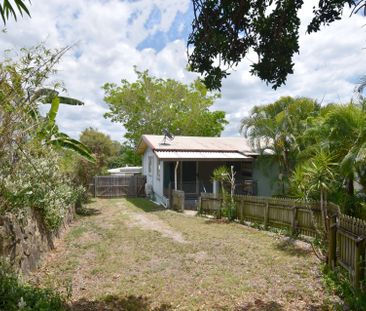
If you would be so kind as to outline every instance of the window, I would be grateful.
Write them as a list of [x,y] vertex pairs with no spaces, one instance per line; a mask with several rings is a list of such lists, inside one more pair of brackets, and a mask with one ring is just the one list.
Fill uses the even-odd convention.
[[241,175],[246,178],[251,178],[252,176],[253,166],[252,162],[241,162]]
[[160,176],[161,162],[162,161],[158,160],[157,165],[157,179],[160,180]]
[[150,156],[148,158],[148,174],[151,175],[152,175],[153,167],[153,158],[154,157]]

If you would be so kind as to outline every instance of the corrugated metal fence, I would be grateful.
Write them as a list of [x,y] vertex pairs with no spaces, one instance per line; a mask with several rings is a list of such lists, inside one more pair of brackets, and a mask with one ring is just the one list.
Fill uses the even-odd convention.
[[94,197],[108,197],[141,196],[145,196],[145,192],[144,187],[146,181],[146,177],[141,175],[133,175],[129,176],[123,175],[112,175],[108,176],[97,176],[93,177],[93,182],[89,186],[89,190]]
[[[282,228],[288,228],[291,232],[311,237],[315,237],[322,229],[320,202],[307,203],[291,199],[235,195],[236,211],[236,218],[239,222],[250,221],[273,227]],[[328,262],[331,268],[335,268],[338,264],[347,270],[355,287],[360,288],[366,279],[366,222],[362,220],[342,214],[337,205],[328,202],[327,207],[329,217],[330,215],[328,238]],[[210,193],[202,193],[198,208],[200,213],[213,215],[217,214],[221,207],[222,199]]]

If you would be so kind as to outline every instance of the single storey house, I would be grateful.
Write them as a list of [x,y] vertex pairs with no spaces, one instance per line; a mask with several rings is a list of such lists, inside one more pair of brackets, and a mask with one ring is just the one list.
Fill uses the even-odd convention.
[[216,168],[225,165],[229,167],[233,166],[236,173],[236,193],[241,194],[268,196],[273,194],[273,178],[277,172],[274,168],[265,173],[257,161],[259,153],[252,149],[247,139],[240,137],[208,137],[176,136],[171,140],[167,140],[163,135],[143,135],[137,147],[137,153],[143,156],[142,167],[142,174],[146,176],[146,189],[153,197],[155,201],[166,206],[168,206],[169,188],[185,191],[185,200],[196,201],[201,192],[213,192],[213,182],[212,178],[213,172]]

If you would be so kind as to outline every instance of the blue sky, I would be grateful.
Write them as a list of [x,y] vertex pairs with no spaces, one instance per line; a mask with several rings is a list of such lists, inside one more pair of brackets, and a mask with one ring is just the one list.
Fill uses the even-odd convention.
[[[158,52],[162,50],[168,43],[172,41],[179,40],[186,41],[191,31],[191,25],[193,17],[193,12],[191,4],[186,12],[182,12],[178,11],[168,31],[159,31],[145,38],[142,42],[137,45],[137,49],[141,51],[142,50],[148,48],[152,48]],[[147,21],[144,26],[146,30],[150,29],[160,23],[162,18],[160,10],[155,6],[151,12]]]
[[[198,76],[186,71],[186,41],[190,31],[193,14],[190,0],[150,0],[130,1],[108,0],[75,0],[71,1],[57,0],[50,1],[40,0],[32,2],[30,9],[32,17],[9,22],[6,33],[0,33],[0,44],[2,50],[29,47],[44,41],[48,48],[57,48],[69,45],[73,46],[70,52],[65,55],[58,67],[59,71],[54,79],[64,81],[69,95],[83,100],[87,104],[83,107],[61,107],[57,122],[62,130],[77,138],[83,129],[92,126],[108,134],[114,139],[122,141],[124,130],[122,125],[112,123],[102,117],[107,108],[103,101],[102,85],[107,82],[118,83],[121,79],[136,80],[133,68],[135,64],[140,70],[148,69],[158,77],[176,79],[188,84]],[[250,60],[256,57],[250,53],[223,83],[222,96],[212,108],[226,111],[229,124],[223,133],[224,136],[238,135],[240,121],[254,105],[269,103],[284,95],[312,97],[322,102],[345,102],[351,99],[355,85],[366,72],[365,51],[365,19],[361,16],[348,17],[350,12],[345,12],[345,18],[315,34],[309,35],[305,33],[306,24],[310,19],[314,1],[308,0],[301,11],[300,54],[295,57],[295,74],[289,77],[287,85],[275,91],[258,79],[249,74]]]

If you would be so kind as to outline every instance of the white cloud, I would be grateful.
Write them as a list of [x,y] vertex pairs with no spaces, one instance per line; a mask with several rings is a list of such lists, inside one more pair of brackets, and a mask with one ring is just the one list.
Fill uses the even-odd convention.
[[[124,132],[123,127],[103,118],[107,108],[103,101],[103,93],[101,86],[106,82],[118,82],[123,78],[130,80],[136,79],[132,66],[137,65],[139,69],[148,69],[155,75],[165,78],[173,78],[188,83],[194,79],[195,75],[185,71],[186,61],[186,44],[181,39],[168,43],[159,53],[150,48],[141,51],[136,48],[142,41],[160,31],[168,32],[178,12],[185,13],[189,8],[190,0],[119,1],[75,0],[71,2],[62,0],[46,1],[34,1],[31,7],[32,18],[19,19],[17,23],[9,22],[7,34],[0,34],[0,45],[3,49],[34,45],[44,40],[50,49],[75,44],[70,52],[66,54],[59,66],[58,78],[64,81],[69,95],[85,101],[85,107],[62,107],[58,119],[61,129],[76,137],[86,127],[93,126],[107,133],[114,139],[121,140]],[[346,12],[344,19],[324,28],[321,32],[309,35],[305,34],[305,23],[302,24],[300,40],[301,52],[295,58],[295,74],[289,77],[287,85],[275,91],[257,78],[249,74],[249,61],[245,59],[224,82],[222,90],[222,97],[213,108],[227,111],[230,122],[223,135],[237,135],[241,120],[254,105],[272,102],[284,95],[313,97],[326,102],[333,101],[346,101],[351,98],[355,81],[366,72],[366,65],[363,61],[365,42],[364,19],[360,16],[354,16],[349,19]],[[310,21],[312,2],[308,0],[302,14],[302,21]],[[145,28],[151,14],[158,12],[151,27]],[[249,59],[255,58],[250,54]]]
[[343,19],[334,23],[328,27],[323,27],[320,32],[306,35],[306,21],[310,21],[312,3],[308,0],[302,12],[302,24],[300,34],[300,54],[295,56],[294,74],[289,76],[286,85],[275,91],[257,78],[249,75],[250,64],[247,60],[242,62],[229,78],[224,81],[222,91],[222,99],[216,104],[215,108],[225,107],[230,117],[230,122],[223,135],[237,135],[241,118],[247,115],[249,110],[255,105],[270,103],[276,100],[281,96],[305,96],[314,98],[323,103],[334,102],[346,102],[350,100],[356,83],[362,75],[366,75],[366,64],[362,61],[365,56],[364,48],[366,47],[365,37],[364,18],[358,15],[348,18],[350,12],[345,12]]

